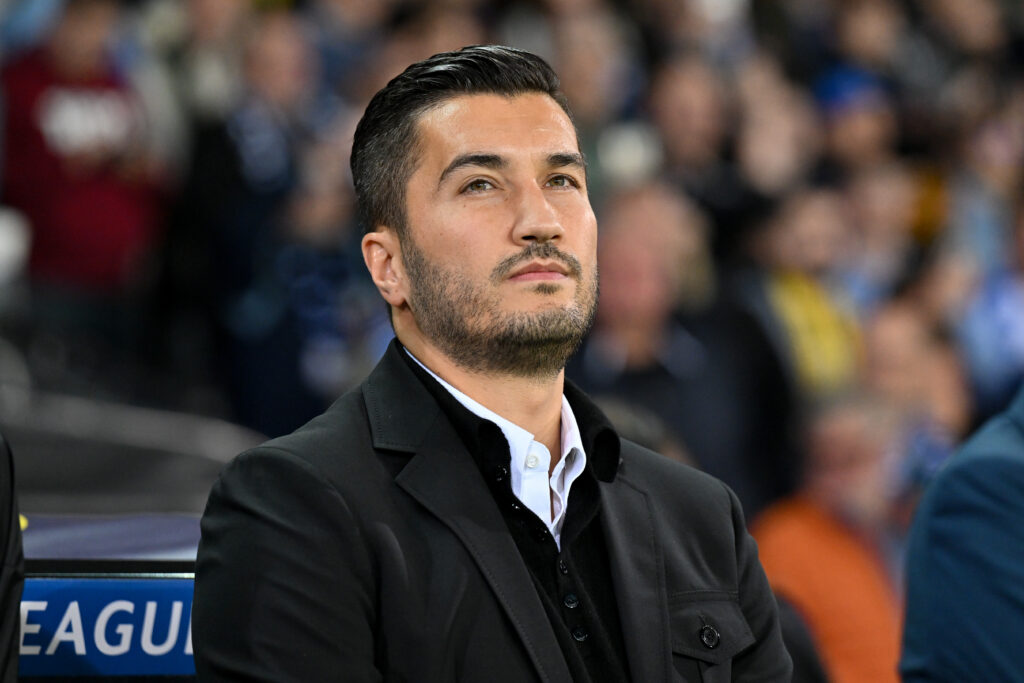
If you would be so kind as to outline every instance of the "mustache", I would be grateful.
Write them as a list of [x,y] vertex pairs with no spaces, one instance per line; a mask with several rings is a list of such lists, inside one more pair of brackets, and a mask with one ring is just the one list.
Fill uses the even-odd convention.
[[535,243],[530,244],[520,252],[504,259],[492,270],[492,279],[498,282],[523,263],[538,259],[557,260],[569,270],[571,276],[579,280],[582,275],[582,268],[580,262],[574,256],[560,250],[552,242]]

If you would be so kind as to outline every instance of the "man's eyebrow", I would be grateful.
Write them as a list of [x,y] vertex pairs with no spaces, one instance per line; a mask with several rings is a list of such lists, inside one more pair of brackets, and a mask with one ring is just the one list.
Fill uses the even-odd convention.
[[457,170],[469,166],[479,166],[494,169],[500,169],[507,166],[507,161],[502,157],[496,154],[486,153],[466,153],[458,156],[444,169],[440,175],[438,183],[439,187],[444,182],[447,177]]
[[585,171],[586,167],[585,161],[583,157],[580,153],[572,152],[558,152],[548,156],[548,164],[553,167],[558,168],[558,167],[575,166]]

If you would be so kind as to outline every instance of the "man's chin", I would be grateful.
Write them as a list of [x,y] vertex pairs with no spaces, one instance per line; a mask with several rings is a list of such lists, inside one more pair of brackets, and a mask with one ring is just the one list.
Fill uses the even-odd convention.
[[506,299],[503,314],[509,316],[539,314],[560,310],[568,312],[578,308],[579,304],[574,297],[572,290],[562,285],[554,285],[545,284],[535,286],[518,297]]

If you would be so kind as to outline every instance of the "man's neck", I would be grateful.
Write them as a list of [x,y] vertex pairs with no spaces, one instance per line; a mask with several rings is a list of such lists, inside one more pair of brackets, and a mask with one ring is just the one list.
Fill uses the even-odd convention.
[[561,411],[564,382],[564,369],[551,377],[524,377],[507,374],[493,374],[468,370],[452,361],[448,356],[417,334],[408,339],[399,339],[409,352],[424,365],[455,388],[495,413],[532,433],[535,440],[547,447],[552,457],[552,468],[561,456]]

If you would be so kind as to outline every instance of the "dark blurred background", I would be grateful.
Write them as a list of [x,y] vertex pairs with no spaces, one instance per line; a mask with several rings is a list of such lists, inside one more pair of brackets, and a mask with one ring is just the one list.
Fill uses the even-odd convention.
[[[95,511],[119,495],[135,510],[198,510],[219,464],[259,438],[290,432],[362,378],[391,338],[384,309],[362,266],[348,166],[352,130],[369,96],[411,61],[466,44],[496,42],[530,49],[552,62],[575,112],[601,232],[602,297],[596,327],[569,367],[568,376],[597,397],[625,434],[723,478],[742,498],[771,578],[811,626],[832,674],[842,681],[845,634],[828,620],[830,598],[846,593],[873,610],[863,615],[889,672],[899,620],[902,537],[920,489],[973,427],[1005,405],[1024,376],[1024,4],[1011,0],[306,0],[0,0],[0,423],[16,449],[29,509]],[[843,557],[850,582],[809,587],[813,558]]]

